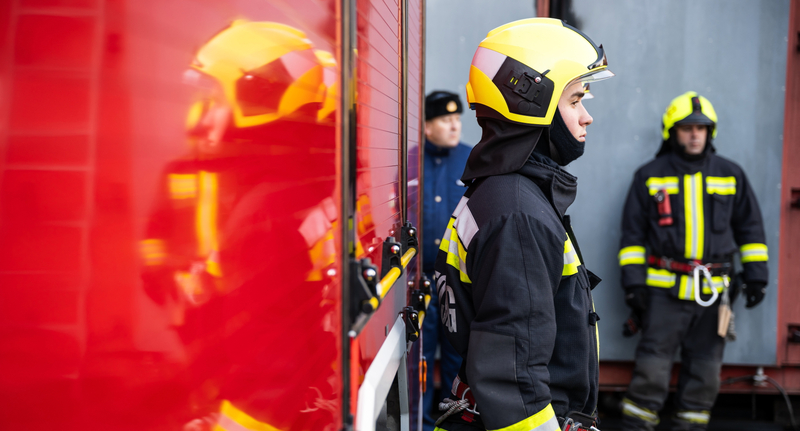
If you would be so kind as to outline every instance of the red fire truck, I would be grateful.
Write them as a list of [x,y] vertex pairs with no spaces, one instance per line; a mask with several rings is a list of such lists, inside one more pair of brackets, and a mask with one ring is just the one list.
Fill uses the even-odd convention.
[[430,289],[417,268],[423,65],[423,0],[11,0],[0,2],[0,370],[0,428],[79,430],[370,430],[380,426],[419,429],[418,405],[422,388],[419,331]]

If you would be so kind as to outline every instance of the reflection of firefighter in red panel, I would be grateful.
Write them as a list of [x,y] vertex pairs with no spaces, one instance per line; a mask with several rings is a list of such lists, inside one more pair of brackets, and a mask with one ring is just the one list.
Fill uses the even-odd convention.
[[[321,429],[333,420],[331,402],[337,390],[329,380],[336,366],[335,344],[338,320],[332,299],[333,231],[338,210],[331,197],[335,178],[334,83],[335,65],[329,52],[314,51],[310,40],[298,29],[277,23],[236,21],[201,47],[184,79],[202,94],[190,111],[187,125],[193,150],[191,156],[170,163],[166,168],[162,192],[141,246],[145,268],[143,275],[148,295],[175,315],[172,320],[187,347],[190,361],[193,415],[205,417],[188,423],[186,429],[307,429]],[[289,338],[291,326],[314,332],[301,342]],[[289,388],[299,388],[305,392],[288,395]],[[271,349],[281,344],[280,355]]]

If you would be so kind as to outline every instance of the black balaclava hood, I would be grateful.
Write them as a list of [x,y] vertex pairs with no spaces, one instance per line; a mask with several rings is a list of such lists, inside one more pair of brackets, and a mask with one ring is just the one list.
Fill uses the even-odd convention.
[[686,154],[684,147],[679,144],[677,138],[677,134],[672,127],[669,132],[669,137],[667,140],[663,140],[660,148],[656,155],[657,158],[668,153],[674,153],[686,161],[695,161],[704,159],[709,153],[715,153],[716,149],[713,145],[712,131],[709,127],[705,146],[702,153],[695,155]]
[[551,147],[554,147],[556,154],[552,154],[548,155],[561,166],[565,166],[583,155],[585,148],[585,142],[578,141],[572,134],[565,123],[557,107],[550,129],[549,127],[550,135]]
[[478,122],[482,129],[482,136],[480,141],[472,150],[467,161],[461,180],[466,184],[478,178],[515,172],[522,168],[537,145],[542,138],[547,139],[546,127],[526,125],[485,117],[478,117]]

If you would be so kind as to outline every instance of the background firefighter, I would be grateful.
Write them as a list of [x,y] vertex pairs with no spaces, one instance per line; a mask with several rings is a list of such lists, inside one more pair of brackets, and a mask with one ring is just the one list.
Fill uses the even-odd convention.
[[[743,171],[738,165],[715,154],[713,139],[716,135],[717,116],[710,101],[693,92],[687,92],[672,100],[663,116],[662,145],[655,159],[635,172],[623,212],[621,248],[619,256],[626,302],[642,320],[642,337],[637,347],[635,369],[623,406],[624,430],[652,430],[659,421],[658,414],[667,395],[673,357],[680,346],[682,364],[676,396],[676,414],[673,421],[675,430],[702,430],[707,428],[710,411],[719,389],[719,380],[725,337],[718,335],[720,304],[729,295],[725,288],[732,273],[732,260],[738,250],[743,268],[744,290],[748,309],[763,300],[767,279],[767,249],[761,215],[755,196]],[[698,264],[709,268],[710,275],[697,284]]]

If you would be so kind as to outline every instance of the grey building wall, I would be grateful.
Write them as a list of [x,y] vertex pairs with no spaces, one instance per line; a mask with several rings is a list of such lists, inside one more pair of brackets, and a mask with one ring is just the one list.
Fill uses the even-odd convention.
[[[615,78],[591,86],[595,99],[584,102],[595,121],[589,128],[586,155],[567,168],[579,178],[579,196],[570,211],[586,264],[605,281],[593,292],[600,316],[601,360],[632,360],[637,337],[628,339],[621,337],[621,325],[628,313],[619,283],[617,256],[622,205],[635,169],[652,158],[660,145],[660,118],[670,99],[689,90],[697,91],[713,102],[719,117],[716,145],[719,154],[741,164],[752,183],[764,216],[770,259],[770,281],[766,301],[754,309],[745,311],[742,299],[734,306],[739,340],[726,346],[725,361],[731,364],[771,364],[776,362],[778,246],[783,117],[789,0],[572,0],[575,25],[604,47]],[[489,29],[513,20],[535,16],[535,1],[427,0],[426,91],[445,89],[458,92],[464,98],[472,54]],[[481,133],[470,110],[463,117],[463,141],[475,145]]]
[[462,142],[474,146],[480,140],[481,131],[475,119],[474,112],[469,110],[466,103],[466,85],[469,75],[469,68],[476,48],[490,30],[503,24],[520,19],[535,17],[535,0],[426,0],[426,48],[425,59],[426,65],[425,88],[426,94],[436,90],[445,90],[457,93],[461,98],[465,111],[462,115]]
[[652,159],[660,144],[661,116],[671,99],[688,90],[697,91],[712,101],[719,118],[716,145],[719,154],[736,162],[744,168],[757,196],[764,218],[770,261],[770,283],[765,301],[755,309],[745,310],[741,299],[734,306],[738,339],[726,347],[725,362],[733,364],[771,364],[776,362],[778,251],[783,121],[789,0],[664,0],[643,2],[635,0],[573,0],[572,6],[579,27],[597,43],[604,44],[610,67],[618,76],[591,86],[596,98],[585,103],[595,122],[589,127],[586,155],[568,167],[579,179],[579,195],[571,211],[587,266],[605,280],[595,292],[596,305],[601,316],[601,360],[632,359],[637,337],[626,339],[621,336],[621,325],[628,312],[620,287],[617,257],[622,206],[635,168]]

